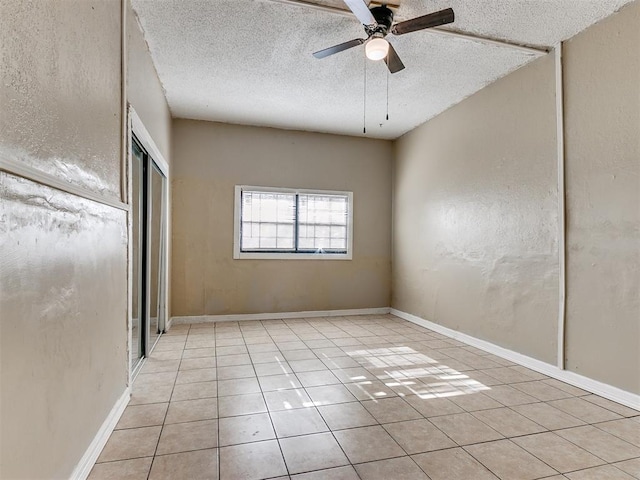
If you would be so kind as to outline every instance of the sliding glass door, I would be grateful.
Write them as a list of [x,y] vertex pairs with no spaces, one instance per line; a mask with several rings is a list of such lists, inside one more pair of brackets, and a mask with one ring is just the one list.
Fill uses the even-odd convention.
[[132,251],[132,316],[131,339],[131,369],[134,370],[144,355],[143,337],[141,333],[143,329],[142,274],[142,247],[144,211],[143,207],[144,203],[144,155],[137,143],[133,141],[132,150],[132,197],[131,201],[132,235],[131,239]]
[[142,359],[150,353],[165,327],[166,319],[166,296],[165,292],[166,264],[166,243],[167,213],[166,209],[167,181],[165,176],[148,153],[134,135],[132,143],[132,218],[132,291],[131,368],[134,373]]
[[152,348],[160,334],[165,328],[163,282],[165,265],[163,261],[164,253],[164,219],[165,189],[166,179],[152,161],[148,177],[150,188],[149,197],[149,241],[148,245],[149,251],[149,325],[149,343]]

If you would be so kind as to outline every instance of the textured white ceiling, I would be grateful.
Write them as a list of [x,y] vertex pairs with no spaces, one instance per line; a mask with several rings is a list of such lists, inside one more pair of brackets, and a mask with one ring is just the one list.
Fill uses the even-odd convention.
[[436,10],[449,7],[453,8],[456,14],[456,22],[447,28],[507,40],[521,44],[543,46],[552,46],[560,41],[568,39],[593,24],[617,11],[632,0],[445,0],[411,1],[403,0],[401,14],[410,18],[421,14],[424,3]]
[[[138,14],[172,113],[175,117],[363,136],[365,62],[367,67],[366,116],[367,136],[391,139],[402,135],[499,78],[536,58],[535,54],[474,41],[424,32],[388,37],[408,68],[394,75],[388,75],[384,64],[364,60],[364,47],[357,47],[321,60],[312,57],[312,52],[365,35],[362,27],[355,18],[301,6],[265,0],[132,0]],[[407,19],[451,6],[456,14],[456,22],[447,28],[529,45],[549,46],[574,35],[632,0],[402,0],[396,17]],[[389,121],[385,119],[388,81]]]

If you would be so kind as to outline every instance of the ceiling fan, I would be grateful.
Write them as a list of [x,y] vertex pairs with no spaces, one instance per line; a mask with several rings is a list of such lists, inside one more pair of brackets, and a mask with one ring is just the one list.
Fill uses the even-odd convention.
[[384,59],[390,72],[395,73],[405,69],[404,65],[393,47],[385,38],[388,34],[401,35],[412,32],[451,23],[454,21],[454,11],[450,8],[401,22],[393,24],[393,11],[384,4],[370,9],[364,0],[344,0],[345,3],[363,25],[367,36],[366,40],[359,38],[315,52],[313,56],[320,59],[360,45],[365,44],[366,56],[372,60],[380,60]]

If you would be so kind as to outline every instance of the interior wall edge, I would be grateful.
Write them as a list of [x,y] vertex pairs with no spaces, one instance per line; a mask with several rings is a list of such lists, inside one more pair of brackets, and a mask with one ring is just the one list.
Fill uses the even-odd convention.
[[85,480],[90,473],[95,463],[124,412],[130,400],[132,387],[128,386],[120,397],[115,403],[112,409],[98,431],[79,462],[70,476],[70,480]]
[[472,336],[449,328],[406,312],[391,308],[389,313],[405,320],[432,330],[448,337],[462,342],[518,364],[535,371],[621,404],[640,411],[640,395],[624,390],[606,383],[565,370],[556,366]]
[[563,43],[561,42],[554,47],[555,67],[556,113],[556,125],[557,131],[556,135],[557,145],[558,175],[557,179],[558,183],[558,267],[559,293],[557,355],[556,364],[561,370],[565,370],[565,357],[566,305],[566,216],[566,193],[565,170],[565,144],[564,111],[564,81],[562,57],[563,51]]
[[128,101],[127,86],[127,66],[128,62],[127,25],[127,0],[120,0],[121,16],[121,92],[121,144],[120,179],[120,195],[122,202],[129,203],[128,180],[128,151],[130,146],[129,141],[130,121],[127,114],[127,105]]

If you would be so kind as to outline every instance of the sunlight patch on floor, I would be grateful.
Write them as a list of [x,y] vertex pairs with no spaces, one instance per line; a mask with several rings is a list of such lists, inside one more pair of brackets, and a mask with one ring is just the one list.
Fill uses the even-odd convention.
[[[473,394],[490,388],[466,374],[458,371],[424,354],[420,353],[409,347],[401,347],[370,349],[362,349],[346,352],[362,366],[373,372],[378,379],[400,396],[404,396],[414,394],[423,399],[440,398]],[[357,384],[363,386],[362,390],[366,392],[372,399],[388,397],[388,393],[383,391],[371,392],[363,387],[373,382],[364,382],[362,377],[355,376],[351,379]]]

